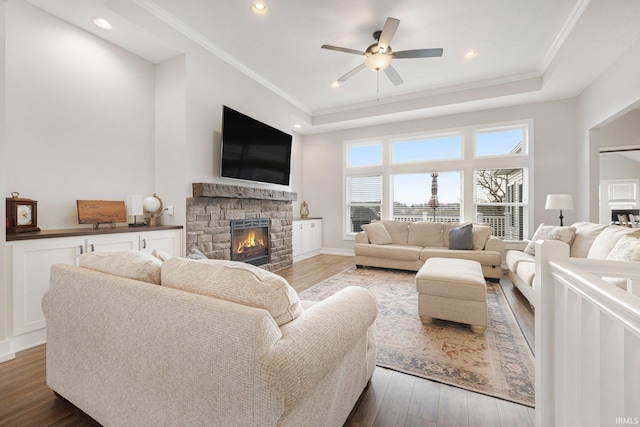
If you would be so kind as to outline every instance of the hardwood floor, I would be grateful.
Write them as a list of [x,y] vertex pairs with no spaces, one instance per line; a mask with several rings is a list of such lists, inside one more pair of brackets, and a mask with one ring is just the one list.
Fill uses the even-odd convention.
[[[344,426],[363,427],[415,426],[426,427],[453,427],[534,426],[534,410],[524,406],[378,367],[375,371],[370,386],[364,391]],[[45,344],[17,353],[16,359],[0,364],[0,426],[95,426],[100,425],[71,404],[56,397],[46,384]],[[300,291],[353,265],[353,257],[321,255],[296,263],[292,266],[277,272],[291,283],[296,290]],[[501,284],[525,335],[533,343],[533,313],[524,299],[505,276]]]

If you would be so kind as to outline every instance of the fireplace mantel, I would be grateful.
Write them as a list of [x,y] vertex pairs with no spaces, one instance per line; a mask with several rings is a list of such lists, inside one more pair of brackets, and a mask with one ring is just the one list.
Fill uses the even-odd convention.
[[297,193],[284,191],[256,188],[231,185],[208,183],[192,183],[193,197],[220,197],[225,198],[248,199],[284,201],[297,201]]

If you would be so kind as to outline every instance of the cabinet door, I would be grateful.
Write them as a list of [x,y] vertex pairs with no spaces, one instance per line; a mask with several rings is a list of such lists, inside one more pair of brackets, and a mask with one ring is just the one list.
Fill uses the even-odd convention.
[[302,254],[302,221],[292,221],[292,244],[293,256],[295,257]]
[[92,236],[86,239],[86,248],[88,252],[93,252],[109,250],[139,250],[138,235],[137,233],[118,233],[120,234],[104,235]]
[[302,253],[304,254],[312,251],[312,221],[302,221]]
[[317,251],[322,249],[322,220],[312,220],[311,223],[311,240],[312,238],[311,247],[311,251]]
[[12,306],[13,336],[19,335],[45,328],[45,320],[41,308],[42,297],[49,288],[50,280],[50,268],[53,264],[62,263],[77,265],[77,257],[83,252],[85,240],[81,237],[70,237],[14,242],[7,244],[7,259],[7,265],[12,267],[9,273],[12,282],[13,302]]
[[141,251],[150,253],[155,249],[171,256],[183,256],[182,251],[182,234],[181,230],[164,230],[162,231],[155,231],[143,232],[139,234],[139,246]]

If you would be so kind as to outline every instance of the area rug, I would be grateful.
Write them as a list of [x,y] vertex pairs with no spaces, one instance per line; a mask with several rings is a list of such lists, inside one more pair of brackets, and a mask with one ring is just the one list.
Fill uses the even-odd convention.
[[418,294],[415,288],[415,273],[371,268],[357,269],[353,266],[299,293],[302,299],[320,301],[347,286],[361,286],[372,292],[377,297],[379,312],[376,322],[377,365],[383,367],[528,406],[533,408],[535,403],[534,382],[534,358],[517,324],[499,284],[487,282],[487,295],[489,322],[485,334],[481,336],[471,333],[470,326],[436,319],[429,325],[423,325],[418,316]]

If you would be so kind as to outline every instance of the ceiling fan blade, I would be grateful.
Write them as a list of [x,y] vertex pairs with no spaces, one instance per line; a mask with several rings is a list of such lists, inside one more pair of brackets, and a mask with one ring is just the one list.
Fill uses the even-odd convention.
[[342,76],[336,81],[340,82],[344,82],[345,81],[354,75],[358,72],[365,68],[365,64],[363,63],[362,63]]
[[439,57],[443,55],[443,48],[434,48],[430,49],[422,49],[408,50],[391,53],[396,58],[416,58],[435,57]]
[[396,70],[390,64],[384,71],[387,76],[396,87],[404,82]]
[[387,49],[398,27],[400,21],[394,18],[388,17],[385,23],[379,38],[378,41],[378,47],[383,49],[383,51]]
[[365,54],[365,52],[353,49],[346,48],[329,45],[325,45],[327,44],[321,46],[321,48],[331,50],[348,53],[363,55]]

